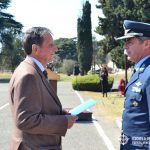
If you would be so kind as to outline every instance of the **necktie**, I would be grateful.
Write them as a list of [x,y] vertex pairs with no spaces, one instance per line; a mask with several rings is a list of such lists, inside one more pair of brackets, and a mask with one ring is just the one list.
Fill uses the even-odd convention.
[[48,77],[47,72],[48,71],[44,70],[43,73],[46,79],[48,80]]

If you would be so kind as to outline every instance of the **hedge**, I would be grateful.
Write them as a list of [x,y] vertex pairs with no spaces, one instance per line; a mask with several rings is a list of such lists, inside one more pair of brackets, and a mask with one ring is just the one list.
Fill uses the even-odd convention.
[[[99,91],[99,92],[101,91],[100,80],[99,75],[95,74],[96,75],[90,75],[80,76],[76,76],[72,81],[72,86],[74,90],[85,91]],[[109,76],[108,77],[108,91],[110,91],[112,87],[113,81],[113,77]]]

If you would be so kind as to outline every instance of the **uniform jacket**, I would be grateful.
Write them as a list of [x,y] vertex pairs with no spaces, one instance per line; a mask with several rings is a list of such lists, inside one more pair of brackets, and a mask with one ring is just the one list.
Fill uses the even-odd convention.
[[39,68],[34,63],[30,58],[26,58],[17,68],[14,73],[11,79],[10,84],[10,89],[9,93],[10,99],[10,105],[12,113],[13,119],[13,126],[11,146],[10,150],[61,150],[61,136],[65,136],[67,129],[67,119],[62,113],[62,107],[60,102],[56,94],[52,88]]
[[150,137],[150,58],[146,59],[148,60],[145,60],[138,70],[138,71],[135,72],[128,83],[125,90],[125,100],[124,104],[123,121],[122,127],[123,131],[127,136],[132,137]]

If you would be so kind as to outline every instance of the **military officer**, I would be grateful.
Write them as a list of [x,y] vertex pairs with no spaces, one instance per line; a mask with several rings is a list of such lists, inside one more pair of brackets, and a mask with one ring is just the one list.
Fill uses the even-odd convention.
[[124,36],[115,39],[118,40],[124,40],[124,52],[128,57],[128,59],[134,62],[135,62],[134,72],[126,87],[125,91],[125,95],[124,110],[122,120],[122,130],[121,143],[120,150],[150,150],[150,25],[149,23],[137,22],[138,21],[125,20],[123,25],[124,27],[125,32]]

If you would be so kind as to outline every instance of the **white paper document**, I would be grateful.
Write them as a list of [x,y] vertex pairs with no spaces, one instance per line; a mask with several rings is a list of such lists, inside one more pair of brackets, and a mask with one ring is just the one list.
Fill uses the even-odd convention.
[[97,103],[95,100],[91,99],[88,100],[82,104],[81,104],[74,108],[69,111],[70,114],[71,112],[71,115],[77,115],[84,111],[85,110],[91,107]]

